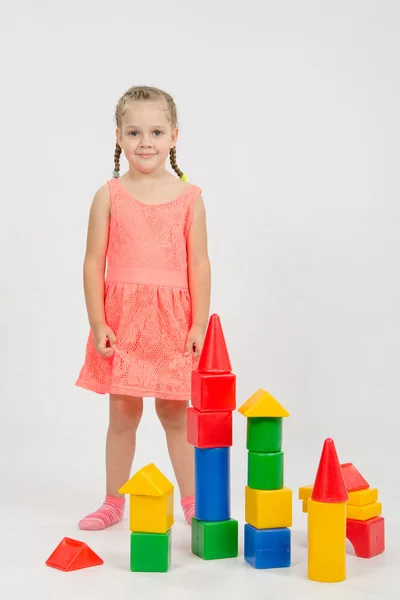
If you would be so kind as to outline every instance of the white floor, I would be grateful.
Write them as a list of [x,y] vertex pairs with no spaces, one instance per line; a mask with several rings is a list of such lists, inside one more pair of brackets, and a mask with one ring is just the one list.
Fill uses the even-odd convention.
[[[37,597],[43,600],[71,600],[78,599],[109,600],[114,598],[142,600],[199,599],[215,600],[223,598],[258,599],[271,598],[305,600],[318,600],[338,598],[342,600],[371,600],[381,598],[395,600],[400,596],[398,591],[400,552],[396,543],[400,532],[399,528],[387,526],[387,550],[385,554],[370,560],[357,559],[349,548],[347,567],[347,580],[340,584],[319,584],[309,581],[306,576],[306,517],[301,512],[300,503],[294,505],[294,526],[292,530],[292,565],[288,570],[256,571],[244,562],[242,546],[243,519],[233,511],[233,517],[240,517],[240,553],[237,559],[206,562],[190,553],[190,528],[184,522],[178,509],[173,530],[172,561],[170,571],[165,574],[136,574],[129,572],[129,530],[127,517],[122,523],[102,532],[81,532],[76,525],[80,501],[75,494],[53,503],[51,494],[40,501],[38,495],[29,496],[32,483],[21,486],[21,494],[11,494],[2,505],[2,514],[6,519],[1,531],[0,558],[0,598],[8,600]],[[44,562],[65,535],[85,542],[105,560],[103,566],[67,573],[47,567]]]

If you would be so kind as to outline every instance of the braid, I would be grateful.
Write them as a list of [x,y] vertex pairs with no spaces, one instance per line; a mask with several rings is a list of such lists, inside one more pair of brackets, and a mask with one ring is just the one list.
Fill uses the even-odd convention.
[[114,154],[114,169],[113,176],[114,178],[118,178],[120,174],[120,158],[122,151],[117,141]]
[[170,162],[173,169],[180,179],[183,175],[183,173],[179,168],[177,164],[176,155],[176,148],[174,147],[170,149]]

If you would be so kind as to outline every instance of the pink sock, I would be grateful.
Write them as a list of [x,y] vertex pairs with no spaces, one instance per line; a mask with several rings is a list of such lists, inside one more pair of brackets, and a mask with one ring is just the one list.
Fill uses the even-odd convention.
[[193,496],[189,496],[182,498],[181,499],[181,504],[184,514],[186,520],[190,525],[195,511],[194,496],[192,495]]
[[78,527],[83,530],[101,530],[106,528],[121,521],[123,517],[125,505],[125,497],[118,497],[107,495],[104,504],[96,511],[86,516],[78,523]]

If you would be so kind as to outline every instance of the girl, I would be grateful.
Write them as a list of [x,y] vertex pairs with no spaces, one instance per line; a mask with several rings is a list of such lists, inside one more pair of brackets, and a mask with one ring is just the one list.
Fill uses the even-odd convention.
[[[194,511],[193,448],[186,441],[186,411],[191,391],[191,373],[201,353],[209,315],[210,291],[210,265],[208,255],[205,210],[200,188],[190,184],[176,163],[176,146],[178,134],[176,105],[170,95],[155,87],[131,87],[119,101],[116,108],[116,144],[114,177],[98,190],[94,197],[90,212],[84,268],[84,289],[90,327],[85,360],[76,385],[101,394],[109,394],[109,424],[106,442],[106,498],[102,506],[78,522],[81,529],[102,529],[121,521],[126,499],[117,492],[129,478],[134,455],[136,434],[143,410],[143,397],[154,397],[156,412],[165,431],[168,450],[181,495],[181,503],[186,519],[190,524]],[[120,156],[123,151],[129,165],[129,171],[120,178]],[[169,154],[172,167],[179,179],[166,171],[165,164]]]

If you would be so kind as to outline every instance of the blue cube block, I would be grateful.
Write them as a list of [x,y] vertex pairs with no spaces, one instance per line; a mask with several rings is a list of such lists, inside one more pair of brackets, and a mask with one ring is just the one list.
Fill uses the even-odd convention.
[[214,448],[206,448],[202,449],[195,447],[195,518],[200,521],[226,521],[230,519],[230,447]]
[[244,533],[244,556],[246,561],[252,566],[257,569],[281,568],[290,566],[291,560],[291,531],[287,528],[265,529],[257,529],[248,524],[245,524]]

